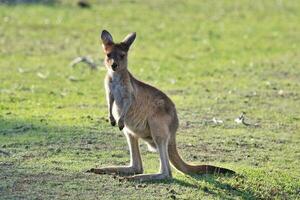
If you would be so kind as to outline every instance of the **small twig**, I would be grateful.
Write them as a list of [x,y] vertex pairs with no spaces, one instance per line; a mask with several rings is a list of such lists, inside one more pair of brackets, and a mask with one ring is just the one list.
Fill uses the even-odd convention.
[[48,75],[49,77],[49,72],[45,73],[47,74],[40,73],[42,72],[37,72],[37,76],[42,79],[47,79]]
[[87,64],[90,68],[90,69],[94,70],[97,69],[97,66],[93,59],[89,57],[85,56],[82,56],[78,57],[74,59],[73,60],[70,64],[71,67],[75,67],[78,63],[82,62]]
[[2,150],[0,148],[0,153],[4,154],[6,156],[10,156],[10,153]]

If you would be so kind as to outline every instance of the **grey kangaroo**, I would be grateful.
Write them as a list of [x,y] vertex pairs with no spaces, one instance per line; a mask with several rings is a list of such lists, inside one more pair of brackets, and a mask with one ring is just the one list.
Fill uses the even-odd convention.
[[[147,180],[158,180],[172,178],[170,163],[177,169],[182,172],[188,174],[192,174],[235,173],[231,170],[209,165],[191,165],[184,162],[177,151],[175,135],[179,124],[175,106],[168,96],[158,89],[136,79],[127,69],[128,55],[129,49],[136,37],[136,33],[130,33],[121,43],[115,43],[111,34],[104,29],[101,34],[102,45],[105,55],[105,64],[107,71],[105,82],[105,87],[108,106],[109,120],[112,126],[117,125],[124,133],[127,139],[130,151],[130,164],[127,166],[115,166],[100,168],[93,168],[87,171],[98,174],[117,174],[125,176],[129,179],[144,181]],[[160,158],[160,172],[153,174],[143,174],[143,169],[138,140],[141,139],[147,143],[150,150],[158,151]]]

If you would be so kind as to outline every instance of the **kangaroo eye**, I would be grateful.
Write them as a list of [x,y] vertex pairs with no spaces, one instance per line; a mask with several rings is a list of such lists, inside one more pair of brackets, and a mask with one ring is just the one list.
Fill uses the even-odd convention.
[[125,56],[125,54],[120,54],[121,59],[123,59]]
[[108,53],[107,56],[109,59],[111,57],[111,53]]

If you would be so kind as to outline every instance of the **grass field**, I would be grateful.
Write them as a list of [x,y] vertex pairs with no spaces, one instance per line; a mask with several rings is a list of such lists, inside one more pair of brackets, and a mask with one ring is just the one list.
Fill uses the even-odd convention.
[[[139,1],[135,0],[117,1],[91,1],[92,8],[88,9],[79,8],[73,1],[59,1],[53,4],[36,4],[0,5],[0,199],[190,199],[300,199],[300,25],[300,4],[298,0],[268,0],[264,1],[234,0]],[[179,150],[184,159],[192,163],[208,163],[230,168],[238,172],[237,176],[186,176],[174,170],[174,180],[143,183],[120,181],[118,177],[83,173],[87,169],[98,166],[127,164],[129,160],[128,149],[124,136],[118,129],[110,126],[106,121],[107,114],[103,83],[105,72],[102,63],[103,56],[99,39],[100,31],[105,28],[110,31],[118,42],[129,32],[137,31],[137,38],[129,56],[129,69],[136,77],[158,87],[169,95],[176,104],[180,121],[180,128],[177,134]],[[148,152],[146,146],[141,142],[145,172],[157,172],[159,165],[157,154]],[[68,65],[76,56],[89,55],[101,65],[98,71],[91,71],[82,63],[73,68]],[[246,121],[259,126],[245,126],[234,121],[242,112],[246,112]],[[224,122],[219,124],[212,123],[213,117]]]

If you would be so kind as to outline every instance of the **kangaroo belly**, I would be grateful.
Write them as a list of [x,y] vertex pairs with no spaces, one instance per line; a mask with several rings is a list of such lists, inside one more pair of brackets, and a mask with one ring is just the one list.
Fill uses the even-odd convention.
[[[150,136],[150,131],[149,126],[147,121],[148,117],[148,113],[144,112],[142,107],[139,107],[139,108],[135,105],[133,103],[129,109],[125,117],[125,127],[127,130],[129,132],[137,136],[138,137],[142,138]],[[122,112],[122,109],[120,108],[115,104],[113,106],[113,114],[114,118],[118,121]]]

